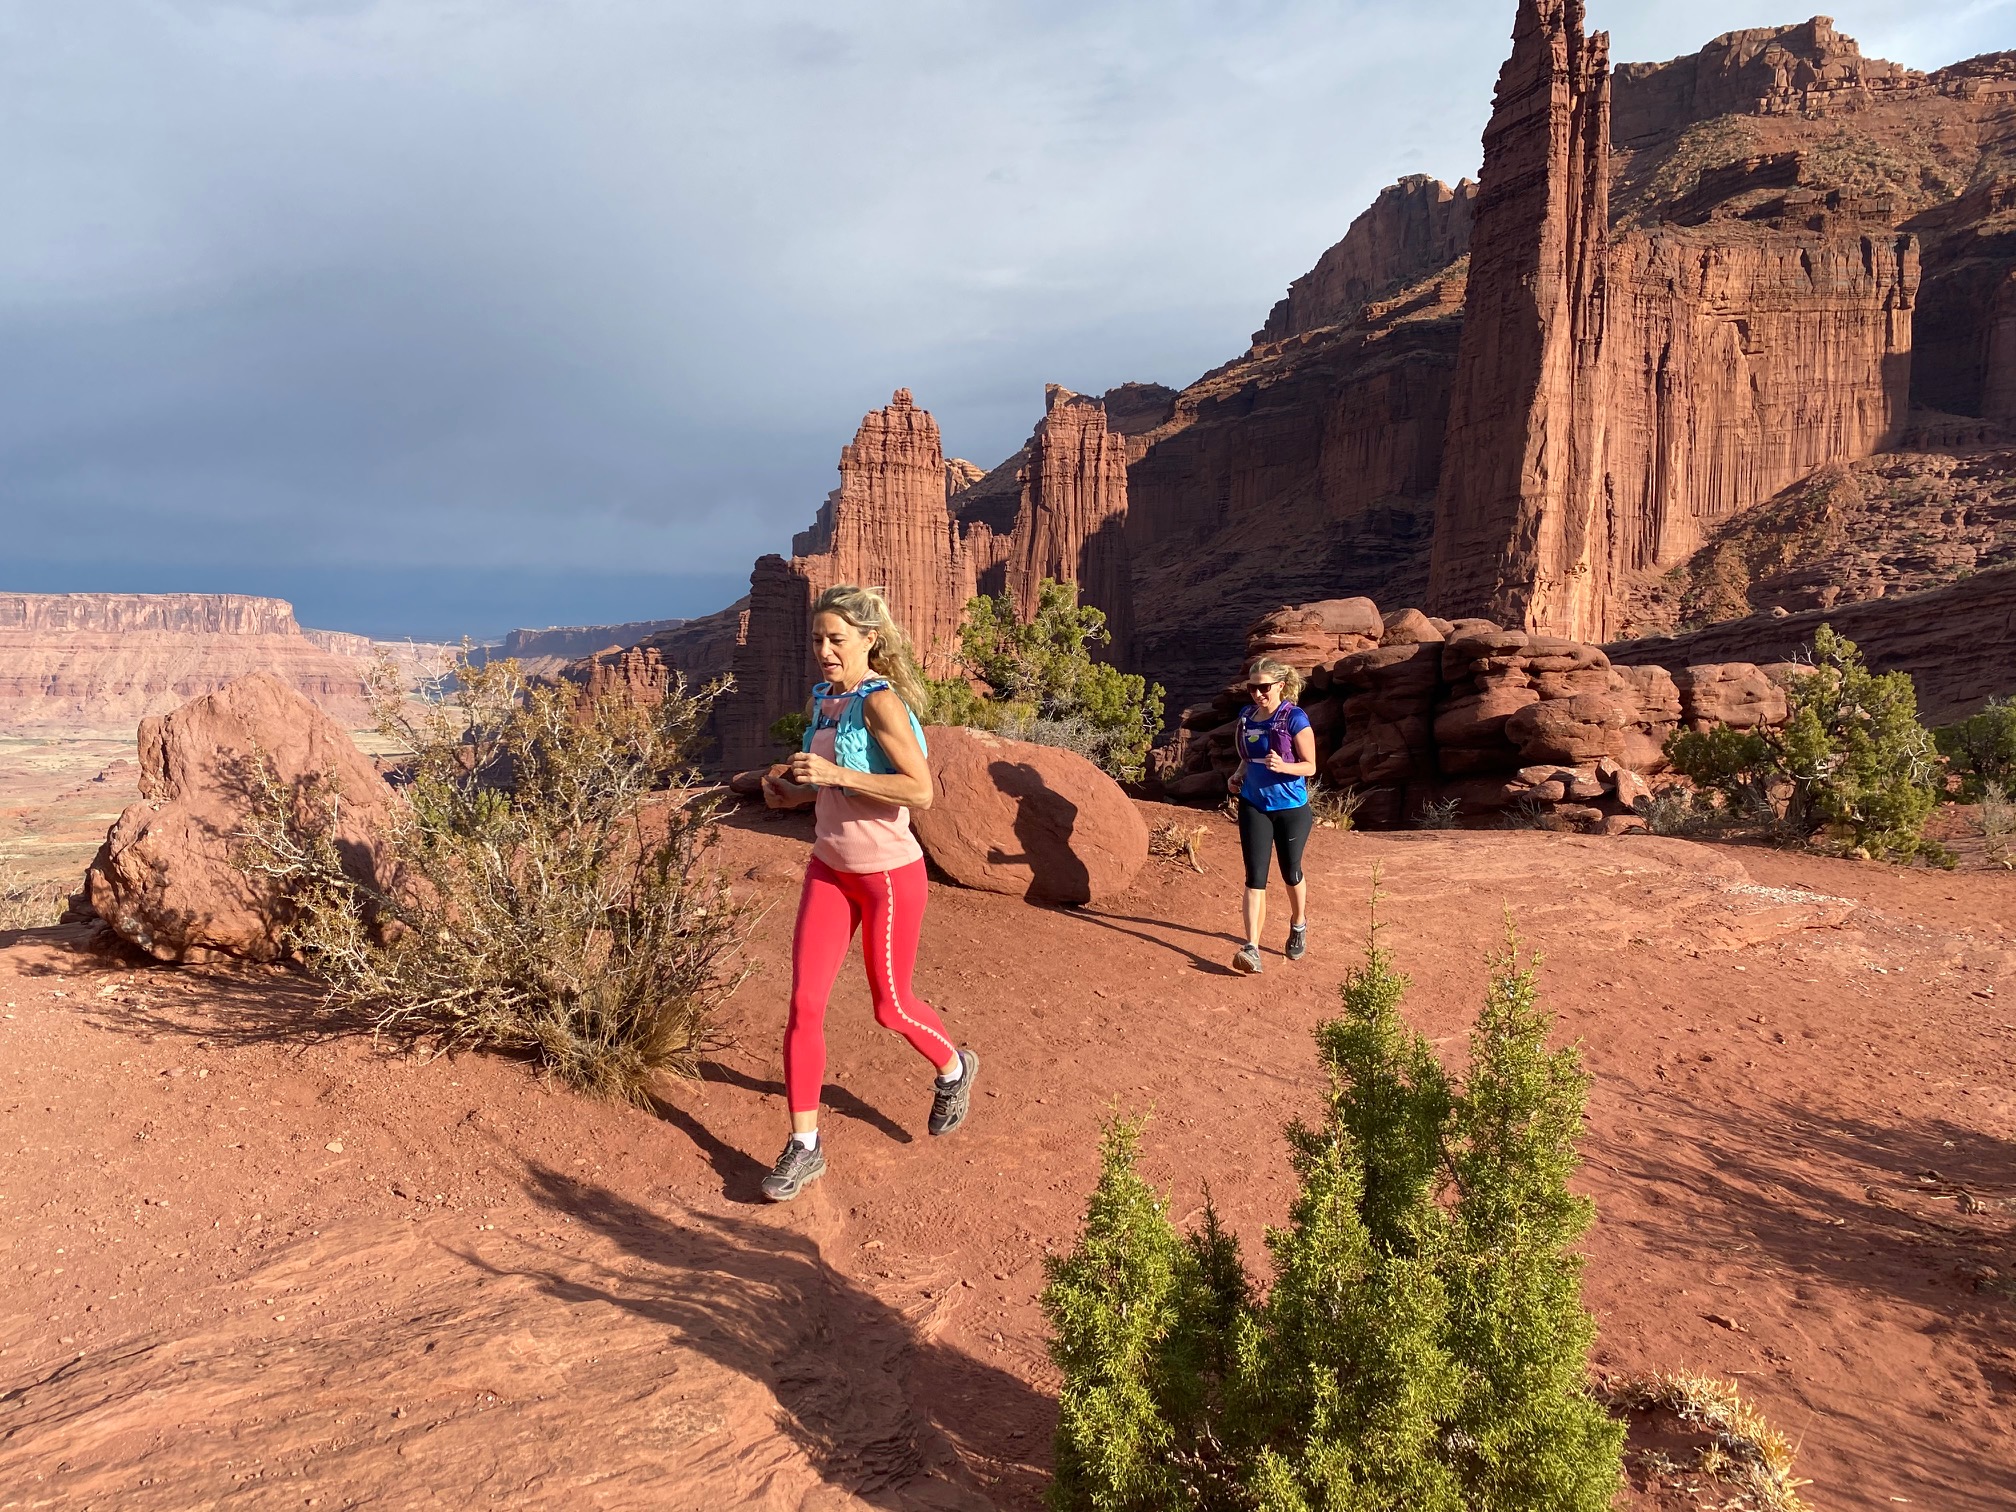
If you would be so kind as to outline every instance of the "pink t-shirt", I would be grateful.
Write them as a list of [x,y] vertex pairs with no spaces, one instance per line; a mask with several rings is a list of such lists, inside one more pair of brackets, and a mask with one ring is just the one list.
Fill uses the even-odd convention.
[[[921,859],[923,852],[910,827],[909,808],[836,787],[822,786],[816,799],[814,856],[835,870],[852,874],[897,871]],[[812,752],[831,762],[835,756],[836,730],[830,726],[813,732]],[[823,713],[836,720],[842,712],[847,699],[826,699]]]

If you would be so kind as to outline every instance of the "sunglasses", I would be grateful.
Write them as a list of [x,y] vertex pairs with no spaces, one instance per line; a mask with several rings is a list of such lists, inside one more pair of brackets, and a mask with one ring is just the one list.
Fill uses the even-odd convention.
[[1260,683],[1249,683],[1246,690],[1252,694],[1258,695],[1266,693],[1278,687],[1278,682],[1264,682]]

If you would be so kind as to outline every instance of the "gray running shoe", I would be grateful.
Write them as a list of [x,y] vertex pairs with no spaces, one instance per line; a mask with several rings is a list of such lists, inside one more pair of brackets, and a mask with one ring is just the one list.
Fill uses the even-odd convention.
[[948,1134],[956,1130],[968,1117],[971,1095],[979,1064],[977,1055],[969,1050],[961,1050],[959,1054],[962,1070],[961,1080],[949,1087],[939,1084],[935,1086],[933,1103],[927,1126],[929,1134],[935,1136]]
[[825,1173],[826,1163],[821,1145],[808,1149],[794,1138],[790,1138],[770,1173],[762,1181],[762,1191],[766,1197],[775,1202],[788,1202],[798,1196],[805,1187]]
[[1235,971],[1248,974],[1259,974],[1263,968],[1262,958],[1257,947],[1250,943],[1241,946],[1233,958],[1232,964]]
[[1307,952],[1306,924],[1291,926],[1284,952],[1286,959],[1293,961],[1301,959]]

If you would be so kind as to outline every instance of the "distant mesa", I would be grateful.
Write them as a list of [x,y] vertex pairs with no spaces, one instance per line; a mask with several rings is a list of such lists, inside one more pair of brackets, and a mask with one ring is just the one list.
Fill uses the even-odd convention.
[[418,671],[442,666],[452,657],[454,647],[380,641],[341,632],[305,630],[296,622],[292,606],[282,599],[232,594],[0,594],[0,731],[131,735],[142,719],[168,713],[189,699],[212,693],[251,671],[266,671],[347,726],[362,726],[371,720],[364,675],[378,655],[389,655]]

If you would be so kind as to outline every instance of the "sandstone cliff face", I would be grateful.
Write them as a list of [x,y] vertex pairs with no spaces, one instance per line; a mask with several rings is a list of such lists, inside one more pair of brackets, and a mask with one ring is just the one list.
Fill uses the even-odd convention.
[[[976,593],[1007,593],[1027,613],[1045,576],[1078,582],[1081,600],[1106,612],[1117,653],[1127,647],[1132,586],[1125,533],[1128,506],[1126,441],[1110,431],[1102,402],[1051,385],[1043,418],[1030,442],[1010,462],[984,475],[972,464],[944,458],[937,424],[903,389],[888,406],[867,416],[840,460],[841,483],[793,543],[793,556],[759,559],[726,661],[736,685],[715,722],[721,762],[746,767],[774,755],[766,732],[776,717],[801,707],[814,677],[809,651],[810,607],[822,590],[843,582],[884,587],[928,674],[947,677],[957,668],[958,632],[965,604]],[[678,651],[671,636],[651,640],[689,678],[712,673],[705,657],[721,653],[724,637],[714,636]]]
[[1264,327],[1252,337],[1255,345],[1357,320],[1362,307],[1449,266],[1468,251],[1476,186],[1466,178],[1454,188],[1424,175],[1410,175],[1387,187],[1351,225],[1343,239],[1324,253],[1312,270],[1291,283],[1286,297],[1274,306]]
[[2016,564],[2016,449],[1986,449],[1963,452],[1897,451],[1823,468],[1765,503],[1729,521],[1698,551],[1670,572],[1639,580],[1622,606],[1622,624],[1632,637],[1763,614],[1791,613],[1923,592],[1992,568]]
[[[1129,506],[1126,444],[1109,430],[1104,404],[1052,384],[1046,390],[1046,413],[1029,445],[1008,567],[1008,589],[1022,618],[1033,616],[1044,579],[1076,582],[1081,602],[1103,610],[1112,639],[1106,651],[1118,663],[1131,658],[1133,586],[1126,531]],[[972,571],[976,588],[986,547],[976,541]]]
[[1426,586],[1426,556],[1460,327],[1464,264],[1460,262],[1362,311],[1354,323],[1267,343],[1201,379],[1173,400],[1166,420],[1128,439],[1140,453],[1129,469],[1128,541],[1134,569],[1135,661],[1183,703],[1209,692],[1221,671],[1213,648],[1233,642],[1253,619],[1280,602],[1356,594],[1418,600]]
[[1603,570],[1610,550],[1608,511],[1600,507],[1601,374],[1607,296],[1609,95],[1607,36],[1584,36],[1581,0],[1520,0],[1511,55],[1501,72],[1488,126],[1473,229],[1462,343],[1453,388],[1429,584],[1430,603],[1446,611],[1574,632],[1599,612]]
[[1615,134],[1619,142],[1631,142],[1728,115],[1771,115],[1850,110],[1923,83],[1926,76],[1888,61],[1863,57],[1855,40],[1838,32],[1828,17],[1817,17],[1797,25],[1736,31],[1716,38],[1697,53],[1668,62],[1623,64],[1617,68]]
[[211,692],[252,671],[268,671],[342,722],[358,727],[371,719],[363,677],[374,660],[388,654],[412,672],[437,670],[451,654],[449,647],[378,643],[341,632],[304,632],[283,600],[241,595],[167,594],[0,594],[0,729],[129,734],[142,718],[169,712],[185,701]]
[[[1609,233],[1607,94],[1599,38],[1582,38],[1579,8],[1568,0],[1524,0],[1486,149],[1429,594],[1436,608],[1598,640],[1617,630],[1620,587],[1631,574],[1668,566],[1690,554],[1717,523],[1758,503],[1823,463],[1864,456],[1896,439],[1909,406],[1911,320],[1920,272],[1915,238],[1866,225],[1866,215],[1781,202],[1768,220]],[[1717,53],[1735,72],[1701,64],[1708,109],[1753,65],[1775,78],[1784,48],[1738,37]],[[1796,78],[1863,77],[1825,60]]]

